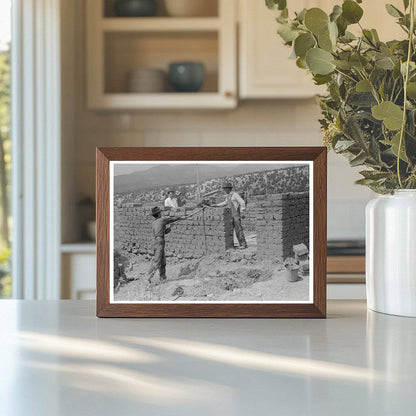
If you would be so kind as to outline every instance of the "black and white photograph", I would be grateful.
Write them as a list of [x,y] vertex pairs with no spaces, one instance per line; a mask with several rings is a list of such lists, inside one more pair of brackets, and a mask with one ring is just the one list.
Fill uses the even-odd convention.
[[313,214],[310,196],[312,185],[312,162],[163,162],[142,161],[138,162],[114,161],[110,165],[110,303],[174,302],[195,303],[205,302],[222,303],[311,303],[313,299],[312,255],[311,250]]

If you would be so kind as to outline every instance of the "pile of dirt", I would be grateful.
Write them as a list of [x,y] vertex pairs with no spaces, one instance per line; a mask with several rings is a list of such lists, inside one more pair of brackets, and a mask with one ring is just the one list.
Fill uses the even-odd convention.
[[229,250],[223,254],[206,256],[200,259],[179,262],[168,259],[167,270],[167,281],[160,282],[157,275],[150,285],[147,280],[147,272],[149,268],[150,262],[141,256],[135,256],[134,267],[127,271],[128,283],[121,287],[115,295],[115,301],[218,301],[307,300],[309,295],[309,276],[305,276],[297,282],[287,282],[284,266],[280,263],[265,260],[261,261],[257,260],[255,250]]

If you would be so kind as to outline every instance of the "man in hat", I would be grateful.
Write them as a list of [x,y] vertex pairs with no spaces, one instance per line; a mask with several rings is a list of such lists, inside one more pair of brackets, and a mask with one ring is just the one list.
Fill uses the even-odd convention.
[[225,201],[221,203],[210,206],[218,207],[222,207],[226,206],[231,209],[233,227],[237,237],[238,242],[243,249],[247,248],[247,244],[241,222],[241,219],[244,218],[246,206],[245,202],[237,192],[233,191],[233,186],[231,182],[225,182],[222,187],[227,195]]
[[170,228],[165,227],[169,224],[180,220],[180,217],[161,217],[162,210],[158,207],[153,207],[151,210],[151,214],[155,219],[152,223],[152,229],[155,240],[154,243],[154,255],[152,263],[148,273],[148,280],[150,284],[156,271],[159,270],[160,281],[163,281],[167,279],[166,274],[165,239],[165,234],[170,233]]
[[168,193],[168,197],[165,199],[164,204],[165,207],[170,208],[171,212],[171,213],[175,213],[178,208],[178,202],[173,190],[169,190]]

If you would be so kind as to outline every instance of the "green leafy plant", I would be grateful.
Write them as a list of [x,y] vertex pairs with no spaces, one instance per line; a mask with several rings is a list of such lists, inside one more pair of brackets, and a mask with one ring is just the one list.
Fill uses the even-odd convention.
[[[391,193],[400,188],[416,189],[416,56],[414,36],[415,26],[414,0],[404,0],[402,9],[389,4],[384,7],[404,32],[406,39],[381,42],[376,30],[362,27],[360,22],[364,12],[361,6],[362,0],[345,0],[340,4],[335,5],[329,14],[318,8],[303,9],[290,18],[286,0],[266,0],[266,5],[271,9],[280,11],[277,31],[285,43],[292,48],[292,57],[296,59],[297,66],[311,72],[316,85],[326,85],[328,94],[319,98],[323,117],[320,121],[327,147],[346,157],[352,166],[366,166],[360,173],[364,177],[356,182],[382,194]],[[355,35],[348,30],[351,25],[357,25],[359,36]]]

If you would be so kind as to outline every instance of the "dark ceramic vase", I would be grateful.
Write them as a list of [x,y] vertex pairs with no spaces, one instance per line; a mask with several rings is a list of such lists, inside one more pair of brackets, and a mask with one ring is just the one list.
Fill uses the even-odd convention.
[[197,62],[174,62],[169,65],[169,77],[170,83],[173,89],[177,92],[196,92],[200,90],[202,86],[205,79],[205,71],[204,64]]
[[115,4],[115,14],[120,17],[149,17],[157,15],[158,0],[117,0]]

